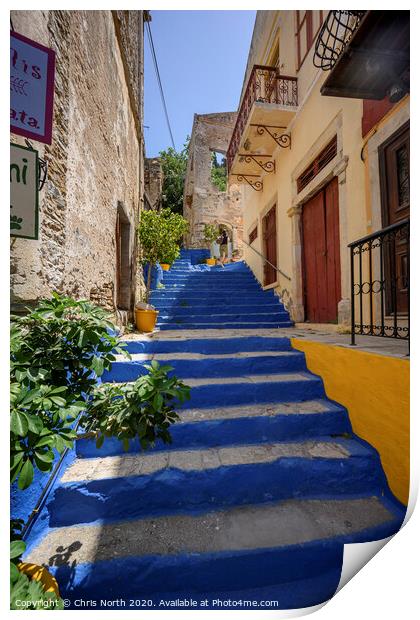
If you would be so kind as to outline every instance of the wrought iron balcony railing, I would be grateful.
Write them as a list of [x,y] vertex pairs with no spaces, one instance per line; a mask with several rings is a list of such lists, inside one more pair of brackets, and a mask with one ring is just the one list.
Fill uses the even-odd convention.
[[360,22],[366,11],[358,11],[341,10],[329,12],[326,19],[319,32],[315,45],[313,61],[314,66],[322,69],[325,71],[332,69],[346,46],[359,26]]
[[273,67],[258,65],[254,65],[240,106],[237,119],[227,153],[227,159],[228,169],[231,169],[232,163],[236,154],[253,105],[255,103],[270,103],[285,106],[298,106],[298,101],[297,78],[293,77],[280,75],[277,68]]
[[351,343],[355,345],[355,335],[379,336],[409,340],[410,310],[410,259],[409,246],[410,220],[406,219],[349,244],[350,252],[351,286]]

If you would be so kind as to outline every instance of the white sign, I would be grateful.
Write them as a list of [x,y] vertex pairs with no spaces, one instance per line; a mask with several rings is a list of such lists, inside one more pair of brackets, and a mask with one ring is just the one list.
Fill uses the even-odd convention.
[[29,239],[38,239],[38,151],[15,144],[11,144],[10,161],[10,235],[16,237],[21,237]]

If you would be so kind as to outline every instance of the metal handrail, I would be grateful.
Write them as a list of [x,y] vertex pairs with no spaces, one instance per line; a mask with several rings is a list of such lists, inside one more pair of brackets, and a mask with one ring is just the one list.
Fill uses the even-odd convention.
[[284,277],[291,282],[291,278],[287,275],[280,269],[271,263],[266,257],[253,247],[244,240],[241,241],[250,248],[256,253],[267,263]]

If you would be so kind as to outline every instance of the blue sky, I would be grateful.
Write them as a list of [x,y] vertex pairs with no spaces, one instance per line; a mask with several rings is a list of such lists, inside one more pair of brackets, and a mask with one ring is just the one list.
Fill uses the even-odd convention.
[[[232,111],[237,109],[255,18],[255,11],[151,11],[152,18],[151,27],[160,73],[176,147],[180,149],[191,130],[194,113],[208,113]],[[146,152],[148,157],[153,157],[171,144],[151,57],[147,34],[145,29],[145,127]]]

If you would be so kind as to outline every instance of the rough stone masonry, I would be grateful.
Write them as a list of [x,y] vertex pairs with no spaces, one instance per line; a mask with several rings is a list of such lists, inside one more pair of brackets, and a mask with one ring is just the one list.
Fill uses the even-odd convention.
[[[52,145],[31,142],[48,165],[48,179],[40,195],[40,227],[38,240],[11,239],[11,267],[12,309],[18,311],[55,291],[79,298],[87,298],[113,312],[119,318],[128,316],[140,294],[142,283],[139,271],[135,230],[143,199],[143,30],[144,11],[12,11],[11,16],[14,30],[54,50],[56,54],[53,130]],[[20,137],[12,136],[13,141],[24,144]]]
[[231,234],[232,248],[242,253],[242,236],[243,232],[242,213],[242,195],[238,185],[234,184],[229,185],[227,191],[220,191],[211,180],[212,152],[226,154],[237,116],[237,112],[226,112],[201,115],[195,114],[189,148],[189,155],[185,185],[183,214],[190,224],[189,232],[185,239],[187,248],[201,248],[206,247],[203,230],[206,223],[216,223],[226,225]]

